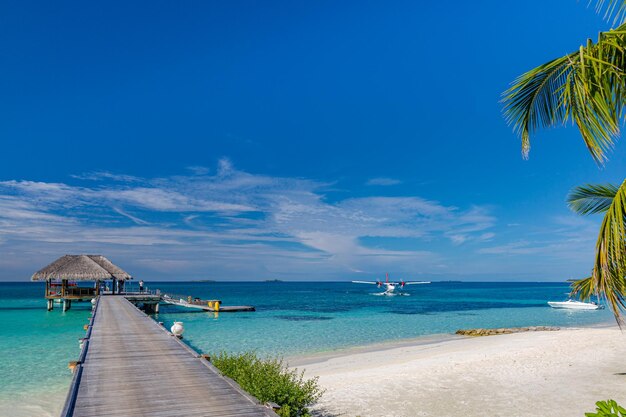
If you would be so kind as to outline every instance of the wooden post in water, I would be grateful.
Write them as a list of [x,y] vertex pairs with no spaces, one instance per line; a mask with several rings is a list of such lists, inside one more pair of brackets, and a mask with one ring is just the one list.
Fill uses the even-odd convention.
[[68,311],[71,307],[71,300],[66,298],[64,298],[63,301],[63,310],[64,312]]
[[51,281],[49,278],[47,281],[46,279],[45,295],[47,302],[47,311],[52,311],[53,309],[53,299],[49,298],[51,285]]

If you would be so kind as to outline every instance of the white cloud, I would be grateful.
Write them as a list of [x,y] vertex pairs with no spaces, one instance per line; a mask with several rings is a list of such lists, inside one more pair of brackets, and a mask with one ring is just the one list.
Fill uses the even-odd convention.
[[84,180],[97,181],[109,180],[119,182],[140,182],[143,180],[141,178],[134,176],[122,174],[117,174],[105,171],[98,171],[94,172],[91,172],[80,174],[70,176],[76,179]]
[[[563,265],[570,262],[590,268],[594,251],[595,240],[598,234],[598,219],[573,215],[552,217],[551,227],[526,231],[524,239],[517,236],[511,241],[487,247],[480,248],[476,252],[480,254],[494,255],[511,257],[520,256],[532,256],[532,262],[537,263],[540,258],[549,260],[554,263]],[[484,241],[492,241],[495,236],[492,236]]]
[[454,244],[459,245],[467,241],[468,237],[464,235],[450,234],[449,237],[450,239]]
[[0,182],[0,246],[24,250],[24,269],[32,269],[32,251],[61,255],[67,252],[101,252],[121,257],[137,268],[162,265],[162,271],[176,271],[187,276],[211,271],[223,278],[234,274],[238,278],[257,278],[278,272],[293,275],[330,274],[336,277],[356,271],[380,271],[392,266],[409,271],[435,269],[443,263],[443,255],[430,250],[416,249],[397,250],[378,245],[374,248],[363,244],[361,238],[411,238],[427,241],[441,240],[460,244],[464,242],[490,240],[494,235],[488,231],[496,223],[489,207],[473,206],[463,209],[416,196],[396,197],[369,196],[328,202],[326,191],[330,184],[307,179],[264,176],[237,170],[228,159],[221,159],[214,175],[207,175],[208,170],[191,169],[192,175],[151,178],[139,178],[121,174],[97,173],[75,179],[100,180],[90,186],[15,180]]
[[119,208],[114,207],[113,210],[119,214],[123,215],[131,220],[135,223],[141,225],[146,225],[150,224],[150,223],[146,221],[127,213]]

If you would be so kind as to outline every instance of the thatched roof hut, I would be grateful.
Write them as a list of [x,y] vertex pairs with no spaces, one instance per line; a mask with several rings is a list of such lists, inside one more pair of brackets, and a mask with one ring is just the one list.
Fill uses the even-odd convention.
[[127,280],[132,279],[131,275],[109,261],[106,257],[99,255],[65,255],[37,272],[31,278],[32,281],[45,281],[53,279],[58,279],[78,281],[94,281],[115,279],[120,280]]

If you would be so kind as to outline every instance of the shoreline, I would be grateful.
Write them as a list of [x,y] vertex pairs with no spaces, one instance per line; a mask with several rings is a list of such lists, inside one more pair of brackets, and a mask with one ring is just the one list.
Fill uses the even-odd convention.
[[[504,335],[472,336],[458,335],[454,333],[438,333],[408,338],[376,342],[368,344],[349,346],[337,349],[285,356],[284,360],[288,363],[290,368],[300,368],[309,365],[321,363],[329,360],[357,354],[383,351],[406,347],[414,347],[438,344],[456,340],[502,336]],[[591,329],[603,329],[616,327],[615,321],[607,321],[584,326],[559,326],[558,332],[570,330]],[[537,331],[527,332],[534,333]]]
[[350,346],[337,349],[290,356],[284,358],[291,368],[299,368],[309,365],[316,364],[343,357],[359,354],[386,351],[405,347],[424,346],[433,345],[450,341],[467,338],[468,337],[449,333],[434,334],[396,340],[391,340],[380,342],[375,342],[370,344]]
[[319,376],[319,384],[328,391],[313,409],[321,416],[439,416],[458,417],[507,416],[542,417],[547,415],[580,416],[595,409],[595,402],[611,398],[626,405],[626,365],[622,362],[626,349],[626,335],[615,326],[602,323],[596,326],[563,328],[558,331],[540,331],[477,337],[460,336],[456,338],[422,339],[393,344],[386,344],[304,357],[289,362],[292,367],[304,366],[306,378]]

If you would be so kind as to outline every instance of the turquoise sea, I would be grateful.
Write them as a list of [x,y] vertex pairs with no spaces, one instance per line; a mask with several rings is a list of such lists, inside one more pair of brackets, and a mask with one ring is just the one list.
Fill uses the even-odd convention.
[[[188,282],[146,283],[150,289],[208,299],[221,299],[225,305],[255,305],[257,312],[214,314],[165,305],[155,317],[169,328],[174,321],[183,321],[185,329],[184,340],[197,350],[203,352],[254,350],[263,355],[296,356],[430,335],[449,334],[461,328],[529,326],[533,325],[586,326],[612,322],[612,315],[608,310],[592,311],[575,311],[555,310],[548,307],[545,301],[566,299],[568,290],[566,283],[468,283],[446,282],[407,287],[408,296],[382,297],[373,294],[381,291],[374,286],[345,283],[301,282],[250,282],[238,283]],[[88,320],[90,309],[88,303],[74,304],[69,312],[63,313],[58,306],[53,312],[46,312],[42,283],[0,283],[0,416],[57,416],[60,410],[72,375],[66,365],[79,356],[78,339],[84,335],[83,326]]]

